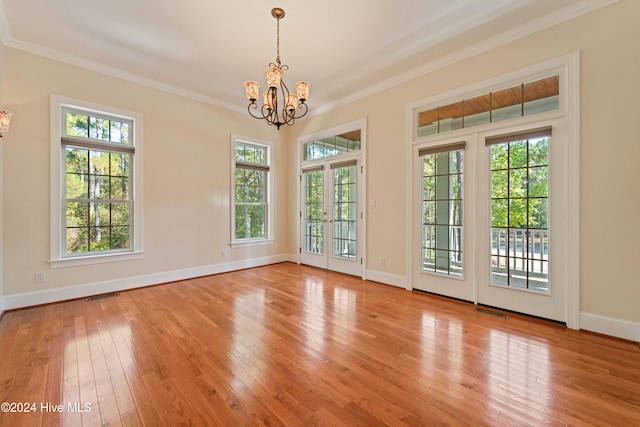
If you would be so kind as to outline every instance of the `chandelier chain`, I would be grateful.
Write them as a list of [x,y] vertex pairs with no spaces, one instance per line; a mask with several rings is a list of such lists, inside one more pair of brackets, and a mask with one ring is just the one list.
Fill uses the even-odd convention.
[[281,64],[279,50],[280,41],[279,32],[279,26],[280,18],[277,18],[277,54],[276,61],[279,66]]

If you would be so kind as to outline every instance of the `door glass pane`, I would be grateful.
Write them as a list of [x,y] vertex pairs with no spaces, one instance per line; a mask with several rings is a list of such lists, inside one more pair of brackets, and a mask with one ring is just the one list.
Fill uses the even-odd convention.
[[426,272],[432,272],[454,276],[462,276],[463,270],[463,224],[462,220],[463,214],[463,150],[456,150],[429,154],[423,156],[422,178],[423,182],[422,213],[423,226],[422,247],[422,269]]
[[548,218],[548,149],[549,137],[516,141],[491,145],[491,283],[504,286],[544,292],[549,292],[548,267],[548,249],[549,243]]
[[324,217],[323,208],[323,170],[317,170],[305,173],[305,211],[304,215],[305,235],[304,251],[311,253],[318,254],[323,254],[323,221]]
[[352,260],[356,260],[357,218],[357,210],[356,165],[350,165],[333,169],[333,195],[333,225],[334,229],[333,244],[333,253],[334,257]]

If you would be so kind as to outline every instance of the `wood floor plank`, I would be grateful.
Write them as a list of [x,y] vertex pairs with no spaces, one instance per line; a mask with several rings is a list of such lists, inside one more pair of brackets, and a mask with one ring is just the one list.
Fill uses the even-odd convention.
[[77,300],[7,312],[0,322],[0,400],[58,404],[90,403],[91,412],[0,413],[0,425],[127,426],[190,425],[379,426],[463,425],[480,426],[640,426],[640,346],[636,343],[569,329],[564,326],[511,313],[508,320],[474,311],[472,304],[400,289],[295,264],[284,263],[122,292],[117,296],[90,301]]

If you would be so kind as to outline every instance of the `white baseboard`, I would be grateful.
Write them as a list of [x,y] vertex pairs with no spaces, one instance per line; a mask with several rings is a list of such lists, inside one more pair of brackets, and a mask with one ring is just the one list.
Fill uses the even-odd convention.
[[638,342],[640,342],[640,322],[637,322],[590,313],[582,312],[580,314],[580,329]]
[[379,282],[385,284],[403,288],[406,288],[406,277],[404,276],[396,275],[369,269],[366,272],[366,279],[369,280]]
[[14,309],[85,297],[107,293],[120,291],[187,279],[238,270],[272,264],[290,261],[292,256],[286,254],[280,255],[222,263],[188,269],[176,270],[98,282],[59,288],[36,291],[10,295],[5,295],[1,301],[4,310]]
[[[60,288],[50,289],[3,296],[0,300],[0,313],[8,310],[67,300],[120,291],[215,274],[278,263],[283,262],[298,262],[297,254],[283,254],[273,256],[229,262],[187,269],[169,271]],[[640,342],[640,323],[586,312],[580,312],[580,329],[638,342]],[[373,270],[367,270],[366,279],[401,288],[406,288],[406,277]]]

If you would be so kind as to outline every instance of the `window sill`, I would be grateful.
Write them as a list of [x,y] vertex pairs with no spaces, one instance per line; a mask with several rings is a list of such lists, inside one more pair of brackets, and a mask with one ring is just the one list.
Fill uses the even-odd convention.
[[139,259],[143,257],[143,251],[139,251],[137,252],[132,252],[108,254],[85,256],[62,258],[49,261],[51,268],[61,268],[105,263],[131,260],[135,259]]
[[240,241],[234,241],[230,243],[231,248],[238,248],[255,246],[270,245],[274,243],[274,239],[272,238],[269,238],[265,239],[259,239]]

